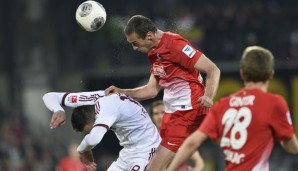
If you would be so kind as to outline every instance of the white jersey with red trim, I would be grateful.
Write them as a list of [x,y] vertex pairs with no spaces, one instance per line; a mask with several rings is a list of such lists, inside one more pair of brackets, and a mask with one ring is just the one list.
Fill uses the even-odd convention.
[[161,139],[157,130],[155,126],[152,122],[149,115],[145,109],[141,104],[130,97],[123,94],[114,94],[107,96],[104,95],[104,91],[94,91],[92,92],[68,93],[51,93],[55,96],[47,96],[44,100],[45,104],[51,111],[55,112],[63,109],[60,105],[64,105],[70,107],[76,107],[86,105],[95,105],[95,111],[96,115],[95,118],[94,127],[101,126],[114,131],[116,135],[120,142],[120,145],[125,148],[121,151],[130,152],[138,152],[147,151],[152,149],[158,147]]

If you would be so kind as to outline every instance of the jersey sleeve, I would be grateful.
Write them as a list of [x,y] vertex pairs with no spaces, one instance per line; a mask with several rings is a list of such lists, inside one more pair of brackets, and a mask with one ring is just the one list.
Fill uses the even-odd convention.
[[278,96],[279,98],[275,101],[275,105],[273,110],[273,114],[271,119],[271,125],[276,138],[278,142],[288,139],[289,139],[293,136],[294,132],[294,127],[293,129],[291,117],[288,106],[286,102],[283,98]]
[[99,100],[99,111],[97,115],[96,116],[96,121],[95,119],[94,127],[98,126],[102,126],[107,128],[108,129],[117,121],[120,116],[120,113],[117,106],[119,106],[118,105],[114,103],[118,101],[118,96],[119,95],[113,94],[115,95],[106,96],[103,98]]
[[217,122],[216,118],[215,114],[216,116],[215,107],[217,106],[213,106],[202,123],[198,130],[202,131],[204,133],[210,138],[216,140],[220,138],[219,136],[219,132],[217,128],[217,123],[215,122]]
[[90,91],[92,92],[88,92],[72,93],[66,93],[61,100],[63,102],[61,102],[63,106],[66,106],[74,108],[79,106],[88,105],[95,105],[96,102],[99,98],[104,97],[104,91]]
[[169,60],[175,63],[177,63],[185,68],[189,69],[193,69],[194,67],[194,66],[202,54],[202,52],[201,52],[190,45],[187,41],[180,39],[175,39],[170,46],[171,58],[166,60]]

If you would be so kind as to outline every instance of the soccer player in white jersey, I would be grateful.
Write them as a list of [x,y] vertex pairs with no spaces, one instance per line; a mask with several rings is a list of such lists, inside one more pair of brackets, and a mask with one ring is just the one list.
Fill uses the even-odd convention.
[[66,106],[74,108],[71,119],[72,124],[74,131],[84,132],[88,133],[84,138],[77,149],[80,154],[80,158],[83,164],[87,166],[90,169],[95,170],[96,168],[91,149],[99,144],[107,130],[110,129],[114,131],[120,142],[120,145],[124,147],[120,152],[117,161],[112,163],[108,170],[109,171],[143,171],[153,155],[161,140],[158,132],[155,126],[152,122],[147,112],[141,104],[130,97],[120,93],[107,96],[104,95],[104,91],[94,91],[92,92],[70,93],[60,93],[54,92],[48,93],[43,96],[43,100],[48,109],[52,111],[53,113],[52,119],[50,125],[53,128],[64,124],[66,119],[65,112],[62,106]]

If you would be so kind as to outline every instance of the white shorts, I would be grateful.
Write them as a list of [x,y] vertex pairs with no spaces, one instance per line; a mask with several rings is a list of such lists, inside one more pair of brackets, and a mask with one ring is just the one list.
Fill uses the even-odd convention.
[[155,148],[152,148],[150,151],[139,153],[125,152],[125,149],[121,150],[117,159],[117,161],[113,162],[110,166],[107,171],[144,171],[150,159],[152,158],[155,151]]

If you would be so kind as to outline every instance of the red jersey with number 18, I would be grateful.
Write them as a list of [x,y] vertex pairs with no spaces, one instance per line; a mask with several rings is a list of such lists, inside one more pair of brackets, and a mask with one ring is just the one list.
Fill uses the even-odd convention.
[[269,171],[269,164],[268,160],[274,144],[274,138],[279,142],[290,138],[294,135],[294,131],[288,106],[284,99],[281,96],[270,93],[264,92],[258,89],[249,90],[247,89],[243,89],[238,92],[222,99],[214,105],[200,127],[199,130],[205,133],[210,139],[220,139],[220,145],[227,163],[226,170],[241,170],[264,171]]

